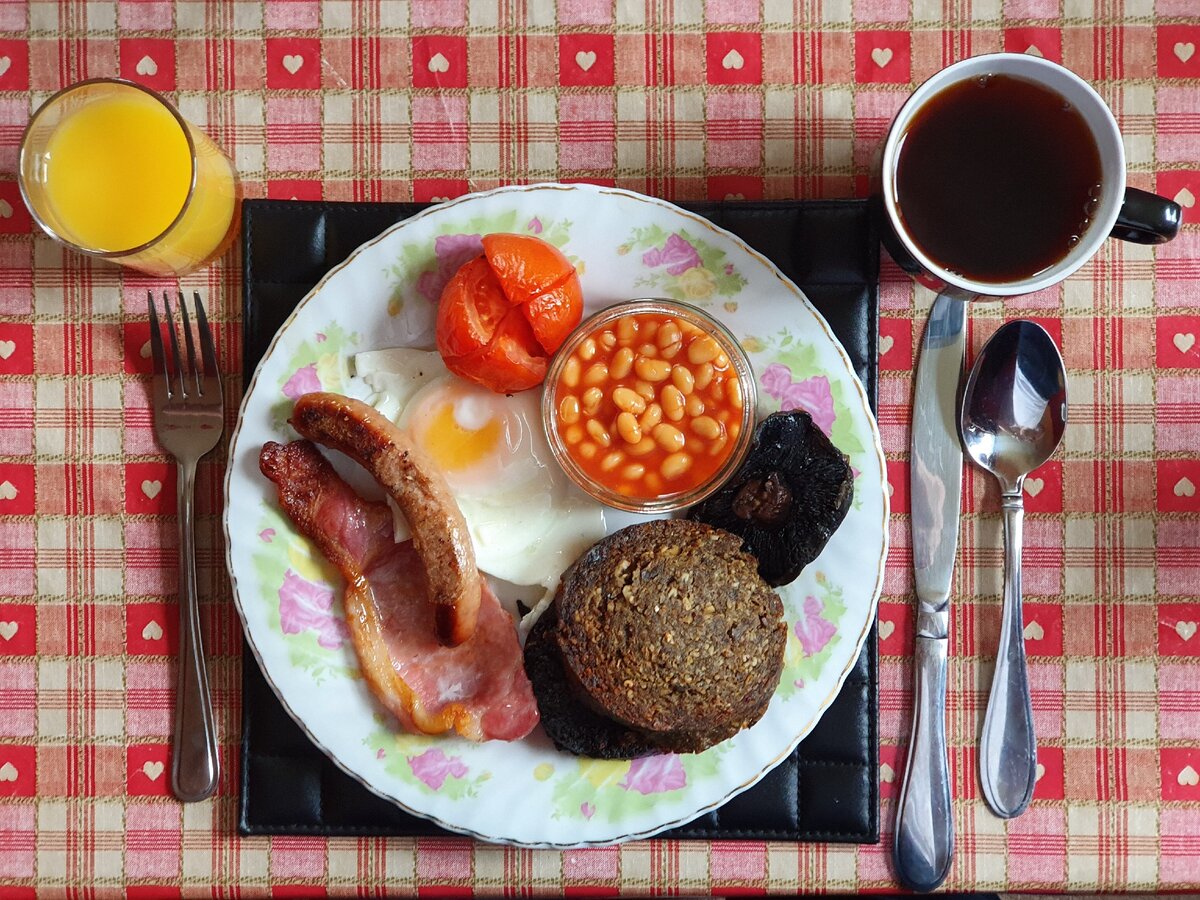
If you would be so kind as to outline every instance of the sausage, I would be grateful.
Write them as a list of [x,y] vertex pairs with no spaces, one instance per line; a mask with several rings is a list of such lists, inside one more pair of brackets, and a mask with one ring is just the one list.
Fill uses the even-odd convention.
[[448,646],[457,646],[470,638],[476,629],[483,584],[475,560],[473,546],[464,518],[439,468],[414,445],[405,432],[372,407],[360,401],[334,393],[316,392],[301,396],[295,403],[290,423],[305,438],[343,453],[367,469],[391,496],[407,520],[412,533],[413,545],[427,572],[430,599],[435,605],[438,637]]

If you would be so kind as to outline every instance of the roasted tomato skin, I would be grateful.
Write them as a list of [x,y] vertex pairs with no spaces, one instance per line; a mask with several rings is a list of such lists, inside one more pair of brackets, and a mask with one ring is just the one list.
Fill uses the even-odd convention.
[[449,370],[495,391],[507,393],[536,387],[544,379],[549,357],[555,352],[582,318],[582,292],[577,271],[557,248],[531,235],[494,234],[481,238],[485,252],[463,264],[444,289],[437,312],[436,344]]

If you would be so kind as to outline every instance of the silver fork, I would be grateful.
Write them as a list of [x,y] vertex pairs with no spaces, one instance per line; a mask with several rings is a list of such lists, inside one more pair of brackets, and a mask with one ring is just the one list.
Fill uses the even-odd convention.
[[194,533],[194,490],[197,461],[216,446],[223,431],[223,397],[218,365],[211,333],[199,294],[194,292],[194,306],[203,363],[196,357],[191,324],[182,292],[177,293],[186,356],[181,355],[175,320],[167,292],[163,294],[164,319],[169,338],[169,353],[165,352],[154,295],[148,290],[151,347],[156,375],[153,381],[154,425],[161,444],[176,458],[179,538],[180,665],[177,689],[171,775],[173,793],[184,803],[206,799],[216,790],[219,774],[217,739],[201,633],[197,591]]

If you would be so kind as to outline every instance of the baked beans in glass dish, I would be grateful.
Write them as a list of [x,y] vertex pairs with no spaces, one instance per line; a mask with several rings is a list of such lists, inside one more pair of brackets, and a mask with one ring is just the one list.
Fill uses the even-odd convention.
[[757,393],[753,372],[743,348],[723,324],[694,306],[665,299],[638,299],[611,306],[583,321],[556,354],[547,373],[542,400],[542,417],[551,451],[567,475],[589,495],[608,506],[639,513],[662,513],[693,505],[717,489],[741,465],[753,438]]

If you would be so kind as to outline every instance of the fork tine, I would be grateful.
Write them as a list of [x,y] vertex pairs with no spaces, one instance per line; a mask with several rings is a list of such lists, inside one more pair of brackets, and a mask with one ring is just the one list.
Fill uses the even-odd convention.
[[150,325],[150,341],[153,361],[156,375],[160,376],[161,383],[165,386],[167,399],[172,397],[170,374],[166,367],[160,324],[152,291],[147,290]]
[[203,396],[202,382],[203,378],[202,368],[199,364],[195,354],[195,350],[190,319],[181,290],[178,294],[178,303],[182,320],[182,326],[187,354],[187,367],[183,377],[192,377],[196,380],[196,396]]
[[198,292],[194,292],[193,297],[194,307],[198,325],[199,338],[202,349],[206,372],[208,376],[214,378],[219,388],[221,383],[220,372],[211,331],[207,318],[204,306]]
[[164,317],[167,323],[175,371],[178,373],[179,385],[179,391],[182,398],[187,399],[186,384],[182,357],[180,353],[176,331],[174,315],[170,304],[168,292],[164,291],[163,297],[165,312]]

